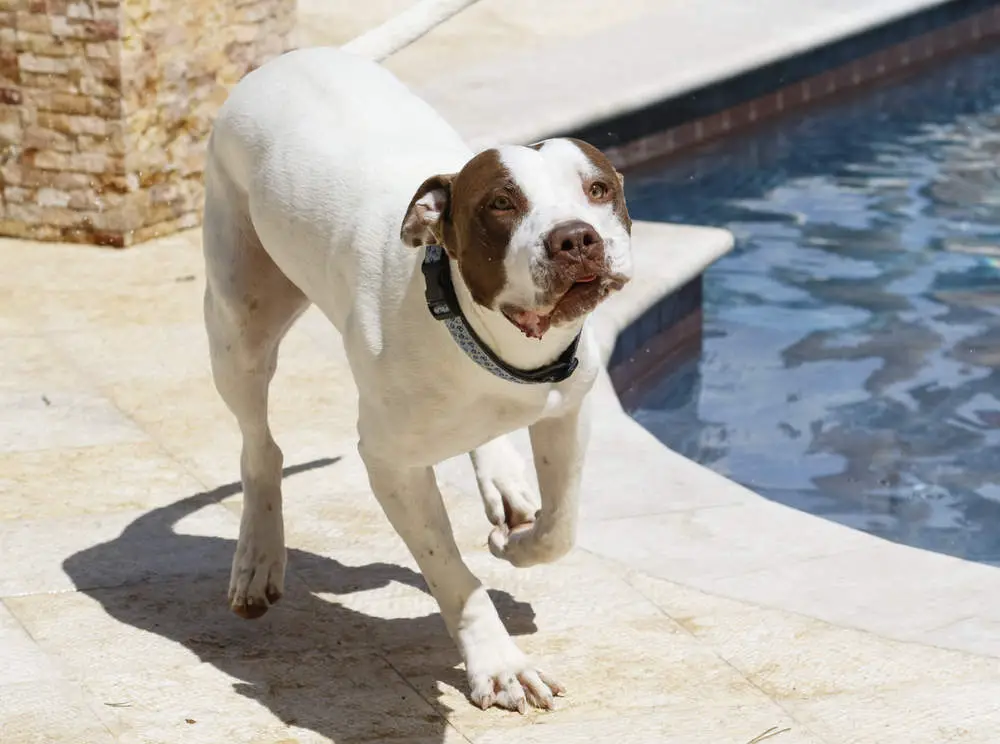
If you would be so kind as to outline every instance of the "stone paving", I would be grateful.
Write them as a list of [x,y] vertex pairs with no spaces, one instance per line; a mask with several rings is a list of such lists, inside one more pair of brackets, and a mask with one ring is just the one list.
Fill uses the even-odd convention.
[[[484,546],[488,528],[466,461],[446,462],[439,470],[460,545],[473,569],[493,590],[503,617],[524,648],[561,676],[571,693],[554,713],[482,712],[468,704],[459,660],[411,559],[369,495],[354,441],[355,394],[335,331],[313,310],[294,328],[283,346],[273,400],[275,432],[286,453],[286,526],[290,552],[289,595],[261,621],[246,622],[228,613],[224,595],[240,510],[235,426],[212,389],[200,316],[202,273],[197,233],[185,233],[125,252],[0,240],[0,590],[0,739],[4,744],[136,742],[276,743],[391,741],[418,743],[519,741],[724,742],[743,744],[771,729],[779,743],[994,742],[1000,717],[1000,666],[997,643],[967,650],[952,650],[836,625],[694,588],[702,579],[805,566],[817,556],[877,550],[883,544],[772,505],[664,450],[617,409],[605,378],[598,392],[598,427],[588,467],[582,546],[558,564],[521,572],[492,558]],[[635,241],[640,275],[630,307],[702,267],[663,250],[678,243],[709,261],[720,251],[720,232],[639,224]],[[959,586],[995,593],[995,585],[961,567],[949,573]],[[595,319],[607,335],[628,318],[622,302]],[[835,604],[860,612],[847,592]],[[680,578],[670,582],[649,575],[666,571]],[[874,563],[854,576],[863,585]]]

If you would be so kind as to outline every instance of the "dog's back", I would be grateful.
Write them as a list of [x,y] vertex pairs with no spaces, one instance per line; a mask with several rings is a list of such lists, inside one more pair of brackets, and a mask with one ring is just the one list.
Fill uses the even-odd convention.
[[[353,304],[358,275],[412,269],[414,255],[399,245],[399,226],[413,191],[429,173],[455,171],[471,154],[454,130],[432,109],[383,68],[363,58],[331,48],[312,48],[287,53],[246,76],[234,89],[217,117],[209,147],[207,171],[206,222],[235,219],[250,229],[279,268],[340,327]],[[206,252],[220,241],[206,240]]]

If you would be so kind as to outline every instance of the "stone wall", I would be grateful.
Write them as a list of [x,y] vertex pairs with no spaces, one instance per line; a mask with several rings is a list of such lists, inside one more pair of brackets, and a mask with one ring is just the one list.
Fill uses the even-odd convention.
[[202,207],[202,175],[204,152],[211,123],[230,86],[257,65],[289,48],[295,20],[295,0],[62,0],[0,0],[0,236],[124,246],[198,224]]

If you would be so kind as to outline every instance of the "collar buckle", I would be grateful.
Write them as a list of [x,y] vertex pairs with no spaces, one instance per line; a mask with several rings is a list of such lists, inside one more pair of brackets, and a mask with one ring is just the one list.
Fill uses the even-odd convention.
[[457,316],[457,303],[452,301],[452,294],[448,290],[450,286],[450,276],[446,285],[446,273],[448,269],[447,259],[444,255],[440,246],[427,246],[422,268],[425,280],[425,297],[427,305],[432,317],[440,321],[448,320]]
[[428,308],[434,319],[441,321],[450,319],[456,317],[456,313],[445,300],[433,300],[428,299]]

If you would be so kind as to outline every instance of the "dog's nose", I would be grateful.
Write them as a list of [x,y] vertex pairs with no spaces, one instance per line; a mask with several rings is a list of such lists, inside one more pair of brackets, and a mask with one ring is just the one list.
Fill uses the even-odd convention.
[[574,220],[557,225],[549,233],[545,241],[546,248],[550,258],[555,258],[562,253],[586,255],[603,248],[603,241],[593,226],[580,220]]

